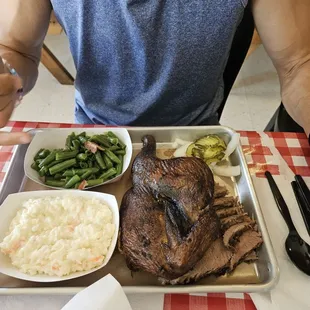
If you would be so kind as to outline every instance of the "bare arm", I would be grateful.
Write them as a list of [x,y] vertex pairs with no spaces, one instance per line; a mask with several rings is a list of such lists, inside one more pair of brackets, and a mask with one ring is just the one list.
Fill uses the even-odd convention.
[[278,72],[281,85],[281,92],[283,103],[289,113],[296,122],[303,127],[308,135],[310,134],[310,0],[253,0],[253,12],[256,26],[264,45],[274,64]]
[[38,73],[38,67],[40,60],[40,56],[44,38],[48,28],[51,11],[51,5],[49,0],[0,0],[0,57],[5,59],[17,70],[23,81],[24,91],[29,92],[34,85],[36,81]]
[[[49,0],[0,0],[0,96],[0,128],[4,127],[7,123],[14,109],[14,105],[19,96],[18,91],[22,86],[25,92],[29,92],[36,82],[38,72],[38,65],[40,61],[40,54],[44,38],[48,28],[49,19],[51,11],[51,5]],[[0,145],[13,144],[28,143],[31,138],[29,134],[22,132],[16,132],[10,133],[0,132]],[[21,78],[8,74],[3,66],[2,58],[6,59],[18,72]]]

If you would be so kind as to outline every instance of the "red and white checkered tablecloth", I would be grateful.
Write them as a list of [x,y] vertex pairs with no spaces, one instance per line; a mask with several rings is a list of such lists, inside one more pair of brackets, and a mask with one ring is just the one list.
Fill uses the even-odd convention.
[[268,170],[275,175],[279,175],[280,173],[278,162],[272,151],[272,147],[275,147],[294,174],[299,174],[304,177],[310,177],[310,149],[308,140],[305,134],[299,133],[280,133],[282,132],[269,133],[251,132],[241,131],[241,143],[250,171],[250,173],[259,177],[263,177],[266,170]]
[[[282,156],[288,166],[295,174],[299,174],[305,177],[310,177],[310,149],[307,138],[304,134],[290,133],[266,133],[241,131],[241,143],[249,168],[251,174],[257,177],[264,177],[264,172],[268,170],[275,175],[280,175],[281,171],[279,163],[279,157]],[[256,310],[255,306],[248,294],[206,294],[197,295],[183,294],[165,294],[163,310],[200,310],[204,309],[213,310]],[[100,127],[100,126],[45,123],[21,122],[11,122],[1,130],[8,131],[26,131],[36,128],[57,128]],[[3,180],[15,147],[0,146],[0,185]]]

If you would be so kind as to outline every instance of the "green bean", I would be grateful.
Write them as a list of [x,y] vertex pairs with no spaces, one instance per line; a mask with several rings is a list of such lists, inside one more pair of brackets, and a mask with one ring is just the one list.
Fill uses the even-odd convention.
[[86,140],[87,142],[86,132],[83,132],[77,135],[76,136],[76,137],[79,141],[80,142],[83,144],[85,143]]
[[58,152],[63,152],[65,150],[63,149],[55,149],[52,151],[56,154]]
[[103,159],[107,168],[109,169],[113,167],[113,164],[109,157],[105,154],[103,152]]
[[87,163],[85,162],[79,162],[79,166],[82,170],[83,169],[89,168]]
[[48,168],[45,166],[43,166],[39,171],[39,176],[43,177],[44,176],[48,173]]
[[73,175],[75,176],[71,177],[65,185],[65,188],[69,188],[73,187],[76,183],[80,182],[81,179],[80,178],[78,175]]
[[102,174],[100,174],[102,175],[98,178],[101,179],[104,181],[108,179],[110,177],[116,174],[117,172],[118,171],[114,168],[111,168]]
[[105,147],[110,147],[111,145],[106,137],[107,136],[101,135],[95,135],[91,137],[91,141],[93,141],[102,145]]
[[113,152],[117,155],[125,155],[126,153],[126,151],[124,150],[117,150]]
[[[114,138],[118,138],[113,132],[109,131],[107,134],[109,137]],[[125,148],[126,145],[119,139],[118,140],[118,144],[122,147],[120,148]]]
[[52,152],[48,151],[50,150],[44,149],[38,154],[38,158],[40,159],[44,159]]
[[77,156],[78,152],[78,150],[73,150],[75,151],[67,151],[57,152],[56,155],[56,160],[65,160],[69,159],[74,158]]
[[112,151],[108,150],[106,150],[105,153],[110,159],[112,161],[116,163],[116,164],[120,164],[120,160],[119,159]]
[[48,168],[50,168],[55,165],[63,161],[61,160],[56,160],[47,165]]
[[84,136],[80,136],[79,134],[78,138],[79,142],[84,145],[84,144],[87,140]]
[[73,139],[72,135],[73,134],[69,135],[66,139],[65,145],[67,149],[70,149],[72,145],[72,139]]
[[88,155],[85,153],[80,153],[77,155],[77,159],[81,161],[86,161],[88,159]]
[[42,159],[38,159],[34,161],[38,164],[36,165],[38,165],[44,160]]
[[35,160],[39,159],[39,155],[44,149],[45,148],[41,148],[36,154],[34,157],[34,161]]
[[58,180],[53,180],[47,179],[45,182],[46,185],[54,187],[64,187],[66,183],[64,181]]
[[116,165],[116,175],[120,175],[122,173],[123,167],[123,157],[122,155],[118,155],[118,157],[121,162],[121,163]]
[[101,169],[106,169],[106,166],[102,157],[100,151],[98,151],[95,153],[95,157],[96,161]]
[[95,179],[93,180],[87,180],[87,185],[86,187],[96,186],[102,184],[103,182],[103,180],[101,179]]
[[80,176],[84,174],[84,173],[88,171],[92,171],[92,173],[96,173],[99,172],[99,168],[96,168],[92,167],[94,168],[78,169],[72,169],[66,170],[63,174],[64,177],[68,177],[67,176],[71,177],[75,175],[76,174]]
[[62,175],[63,177],[72,176],[76,174],[76,170],[78,169],[72,169],[74,168],[70,169],[69,169],[65,171],[64,172]]
[[55,175],[55,174],[67,169],[75,165],[77,162],[75,158],[71,159],[70,159],[56,165],[50,168],[49,167],[49,171],[51,175]]
[[119,139],[115,137],[116,138],[112,137],[109,136],[107,137],[109,142],[113,145],[117,145],[119,143]]
[[40,171],[40,169],[37,164],[38,163],[34,162],[31,164],[31,167],[33,170]]
[[52,152],[44,159],[42,161],[39,165],[39,168],[43,168],[42,167],[47,165],[54,161],[55,159],[56,154],[54,151]]
[[88,167],[90,168],[94,167],[92,166],[94,165],[92,160],[88,160],[87,164],[88,162]]
[[81,180],[86,180],[92,175],[92,171],[88,171],[86,172],[81,176]]
[[121,150],[121,147],[117,145],[114,145],[108,148],[109,150],[115,152],[113,151]]
[[73,149],[79,150],[80,149],[80,145],[81,145],[79,141],[80,140],[75,139],[77,140],[74,140],[72,141]]
[[57,180],[61,180],[63,178],[62,174],[58,173],[54,175],[54,179]]

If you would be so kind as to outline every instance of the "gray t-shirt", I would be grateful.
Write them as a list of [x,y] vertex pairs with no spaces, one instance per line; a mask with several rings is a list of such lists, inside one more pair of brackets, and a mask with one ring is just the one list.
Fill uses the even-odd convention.
[[77,123],[86,123],[141,126],[196,125],[209,124],[217,121],[216,112],[223,98],[223,74],[235,31],[243,15],[246,0],[51,0],[54,10],[68,37],[77,72],[76,83],[76,105],[75,114]]

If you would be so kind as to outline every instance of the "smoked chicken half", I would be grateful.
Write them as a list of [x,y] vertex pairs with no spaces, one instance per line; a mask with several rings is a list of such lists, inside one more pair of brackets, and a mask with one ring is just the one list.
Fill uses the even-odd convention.
[[133,187],[127,191],[123,199],[120,210],[121,228],[119,243],[120,251],[125,255],[126,263],[132,271],[143,270],[166,279],[174,279],[184,274],[193,268],[197,262],[201,259],[214,240],[218,239],[220,232],[220,223],[214,211],[209,207],[213,204],[214,188],[214,181],[212,173],[206,164],[200,159],[194,157],[184,158],[177,158],[162,160],[156,157],[156,142],[153,136],[144,136],[143,141],[143,148],[134,161],[132,171]]

